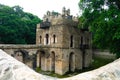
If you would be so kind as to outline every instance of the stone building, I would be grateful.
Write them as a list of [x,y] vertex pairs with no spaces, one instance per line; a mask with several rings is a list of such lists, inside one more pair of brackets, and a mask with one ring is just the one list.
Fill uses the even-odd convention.
[[62,13],[62,14],[54,12],[52,12],[48,11],[46,15],[44,15],[43,20],[44,21],[39,24],[37,24],[36,35],[36,45],[47,46],[48,46],[48,49],[44,50],[39,50],[37,53],[37,67],[40,67],[42,70],[47,71],[54,71],[55,73],[63,75],[64,74],[69,71],[73,71],[87,67],[91,64],[92,56],[91,36],[91,33],[88,31],[83,29],[79,29],[77,28],[78,24],[78,21],[76,17],[72,17],[72,15],[70,15],[70,9],[66,10],[66,8],[63,8]]

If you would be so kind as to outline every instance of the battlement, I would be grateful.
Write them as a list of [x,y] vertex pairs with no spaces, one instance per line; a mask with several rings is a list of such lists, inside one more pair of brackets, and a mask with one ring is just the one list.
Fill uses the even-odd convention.
[[57,12],[51,11],[53,12],[47,11],[48,12],[44,15],[43,20],[44,23],[47,19],[50,23],[51,21],[52,23],[53,19],[60,20],[65,19],[69,20],[78,21],[78,18],[76,17],[72,17],[74,16],[70,15],[70,9],[65,9],[67,8],[63,7],[62,12],[62,14],[61,14]]
[[43,23],[42,21],[41,23],[37,25],[37,29],[41,29],[39,28],[43,29],[47,29],[53,26],[58,25],[62,25],[73,26],[73,27],[78,25],[78,17],[74,17],[71,15],[70,14],[70,9],[65,9],[67,8],[63,7],[62,12],[62,14],[61,14],[57,12],[51,11],[53,12],[47,11],[48,12],[44,15],[43,19]]

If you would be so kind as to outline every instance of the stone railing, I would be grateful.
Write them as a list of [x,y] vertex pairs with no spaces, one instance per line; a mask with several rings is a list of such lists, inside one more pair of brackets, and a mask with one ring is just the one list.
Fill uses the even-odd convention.
[[0,44],[0,49],[17,49],[22,48],[26,49],[35,48],[33,49],[38,48],[47,48],[51,46],[47,45],[23,45],[17,44],[19,45],[14,44],[16,45],[12,44]]

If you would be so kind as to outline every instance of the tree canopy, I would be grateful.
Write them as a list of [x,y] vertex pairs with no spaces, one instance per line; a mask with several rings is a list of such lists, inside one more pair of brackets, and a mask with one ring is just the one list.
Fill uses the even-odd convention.
[[24,12],[22,7],[18,6],[11,7],[0,4],[0,43],[9,44],[35,44],[36,34],[36,24],[40,22],[42,21],[36,16],[30,13]]
[[110,52],[114,53],[118,57],[120,57],[120,0],[80,0],[79,5],[80,9],[82,10],[82,14],[79,19],[80,19],[79,22],[80,20],[79,26],[82,28],[89,28],[89,29],[93,34],[93,44],[97,47],[101,49],[106,49],[110,50]]

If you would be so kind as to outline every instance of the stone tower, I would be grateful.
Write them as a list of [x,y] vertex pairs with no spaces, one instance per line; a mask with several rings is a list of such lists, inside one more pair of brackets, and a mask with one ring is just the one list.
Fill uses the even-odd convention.
[[49,47],[49,51],[48,49],[43,51],[39,51],[37,54],[37,67],[41,67],[42,70],[47,71],[54,71],[55,73],[63,75],[64,74],[69,71],[74,71],[78,69],[83,69],[81,68],[87,67],[91,64],[92,56],[91,36],[91,34],[89,31],[83,30],[77,28],[78,23],[75,19],[75,22],[74,20],[70,14],[70,10],[68,8],[67,12],[65,8],[63,8],[63,10],[62,14],[55,14],[51,15],[50,16],[51,12],[47,12],[47,15],[44,16],[43,21],[42,23],[38,24],[37,23],[36,36],[36,44],[45,47],[43,46],[47,46]]

